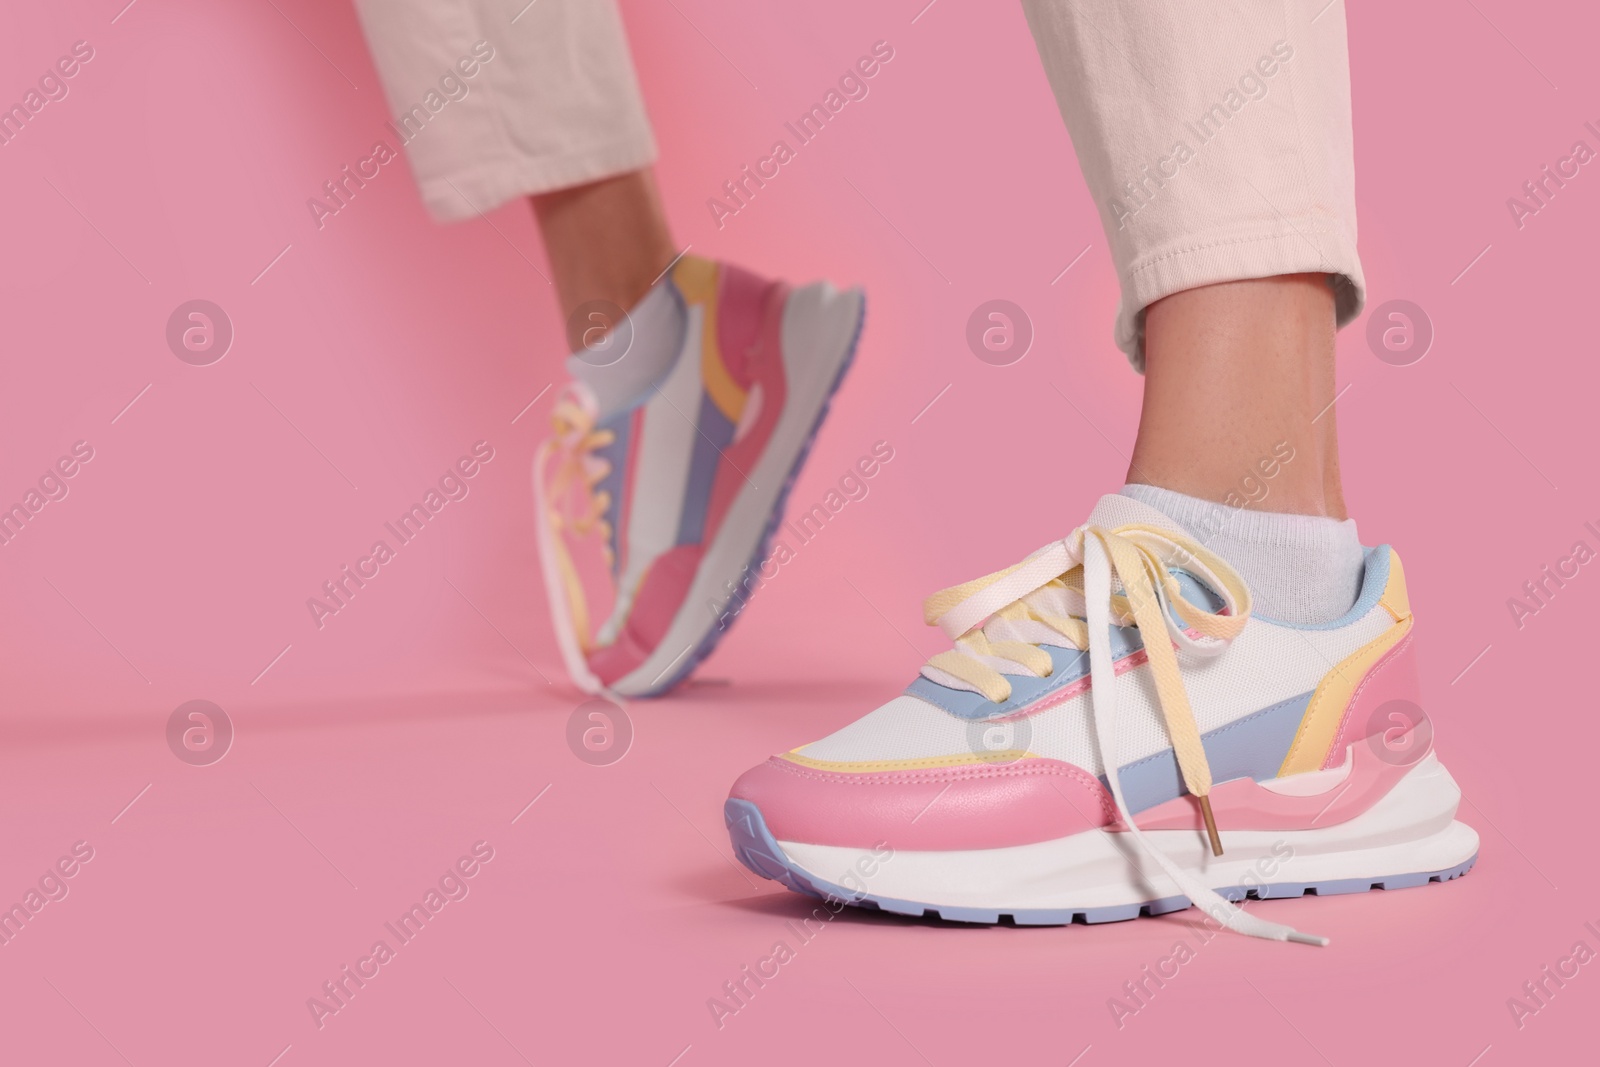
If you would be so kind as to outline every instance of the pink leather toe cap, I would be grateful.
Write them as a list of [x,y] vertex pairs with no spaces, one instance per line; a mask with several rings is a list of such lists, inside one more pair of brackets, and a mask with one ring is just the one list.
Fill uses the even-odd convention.
[[1007,847],[1054,839],[1112,824],[1116,817],[1112,798],[1096,778],[1076,766],[1052,759],[1028,758],[1009,763],[975,762],[951,767],[859,773],[823,770],[777,755],[740,776],[730,792],[731,797],[748,801],[760,809],[771,833],[779,841],[863,848],[886,843],[897,849],[934,851]]

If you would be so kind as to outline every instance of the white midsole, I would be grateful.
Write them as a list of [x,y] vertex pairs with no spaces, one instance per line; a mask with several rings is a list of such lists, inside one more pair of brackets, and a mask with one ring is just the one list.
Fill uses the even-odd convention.
[[741,582],[797,454],[811,436],[820,407],[828,399],[842,364],[851,354],[865,299],[860,289],[839,291],[824,281],[790,292],[784,307],[781,338],[788,392],[785,407],[762,456],[752,470],[703,558],[684,602],[660,643],[641,665],[610,687],[624,697],[652,691],[719,623],[732,597],[727,584]]
[[[1034,844],[991,849],[948,851],[895,850],[889,860],[879,851],[779,841],[788,858],[810,875],[872,895],[936,906],[993,909],[1079,909],[1140,903],[1183,894],[1128,834],[1093,830]],[[1431,752],[1368,811],[1346,822],[1313,830],[1223,831],[1224,856],[1212,856],[1202,833],[1185,830],[1146,831],[1145,838],[1212,888],[1314,883],[1451,869],[1472,857],[1479,847],[1476,831],[1454,820],[1461,790]]]

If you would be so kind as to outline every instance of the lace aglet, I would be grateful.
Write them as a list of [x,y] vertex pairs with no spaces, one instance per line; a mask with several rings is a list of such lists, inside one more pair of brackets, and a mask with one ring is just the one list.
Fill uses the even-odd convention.
[[1322,936],[1302,933],[1297,931],[1290,931],[1286,939],[1291,942],[1306,944],[1325,948],[1329,943],[1329,938]]
[[1199,804],[1213,856],[1223,856],[1223,850],[1211,805],[1208,795],[1198,797]]

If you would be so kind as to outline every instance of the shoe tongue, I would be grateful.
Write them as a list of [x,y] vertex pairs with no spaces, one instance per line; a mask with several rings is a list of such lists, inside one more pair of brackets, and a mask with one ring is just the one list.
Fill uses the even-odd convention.
[[[1118,494],[1104,495],[1091,513],[1087,523],[1111,529],[1126,525],[1135,524],[1157,528],[1171,534],[1192,538],[1197,536],[1159,510],[1136,499]],[[1217,611],[1224,601],[1211,589],[1188,572],[1180,569],[1172,570],[1187,600],[1209,611]]]
[[1088,523],[1110,529],[1131,524],[1145,525],[1183,536],[1192,536],[1189,532],[1161,511],[1136,499],[1118,494],[1107,494],[1100,499],[1088,518]]

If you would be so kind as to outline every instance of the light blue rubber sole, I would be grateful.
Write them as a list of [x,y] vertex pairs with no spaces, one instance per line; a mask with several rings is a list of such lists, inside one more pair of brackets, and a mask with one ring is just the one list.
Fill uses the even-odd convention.
[[[1123,921],[1180,911],[1192,905],[1184,895],[1122,905],[1076,909],[1024,909],[996,910],[932,905],[850,890],[802,871],[789,860],[768,829],[758,808],[746,800],[728,799],[723,812],[737,859],[754,873],[807,896],[844,901],[852,905],[899,915],[975,924],[996,924],[1008,920],[1016,925],[1065,925],[1077,922],[1092,924]],[[1477,853],[1462,863],[1441,871],[1401,873],[1370,878],[1333,880],[1315,883],[1270,883],[1257,887],[1236,886],[1217,889],[1220,895],[1232,901],[1300,897],[1309,893],[1320,896],[1409,888],[1453,880],[1467,873],[1476,862]]]

